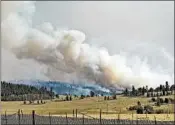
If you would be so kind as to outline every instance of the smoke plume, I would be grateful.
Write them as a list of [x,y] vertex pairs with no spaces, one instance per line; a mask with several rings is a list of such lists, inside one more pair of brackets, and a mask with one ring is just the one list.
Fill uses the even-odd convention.
[[[34,2],[14,2],[10,1],[6,2],[2,1],[3,5],[2,11],[3,15],[1,26],[2,40],[3,49],[4,48],[14,53],[18,59],[29,59],[34,60],[39,63],[48,66],[46,72],[43,72],[46,76],[52,80],[59,80],[64,78],[62,77],[73,79],[73,78],[90,81],[108,87],[131,87],[131,85],[140,86],[147,85],[151,85],[164,84],[165,80],[167,80],[173,83],[173,74],[159,73],[152,71],[146,61],[144,62],[137,58],[134,60],[135,65],[131,66],[127,64],[127,58],[118,54],[114,55],[110,55],[107,49],[94,47],[86,43],[86,36],[83,32],[75,30],[58,30],[48,22],[36,27],[32,27],[32,16],[35,11],[35,7]],[[61,72],[65,76],[58,76],[57,74]],[[174,58],[169,57],[174,63]],[[167,54],[165,50],[163,54]]]

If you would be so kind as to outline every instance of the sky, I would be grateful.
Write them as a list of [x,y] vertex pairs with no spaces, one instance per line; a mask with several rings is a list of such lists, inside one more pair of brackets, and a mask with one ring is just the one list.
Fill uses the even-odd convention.
[[[56,1],[48,2],[46,1],[42,2],[40,1],[36,3],[36,12],[34,18],[35,25],[45,21],[50,22],[56,26],[72,29],[77,29],[82,31],[86,33],[87,37],[92,44],[98,45],[96,46],[102,45],[109,48],[110,53],[116,53],[116,48],[118,44],[116,43],[129,44],[132,42],[130,41],[137,42],[141,42],[154,43],[166,47],[169,52],[173,53],[174,48],[174,7],[173,2],[169,1],[168,2],[164,1],[146,2],[148,1],[133,1],[129,2],[127,1],[123,2],[119,1],[117,2],[113,1],[107,2],[109,1],[100,1],[92,2],[88,1],[84,2],[74,2],[76,1],[70,2],[54,2]],[[96,44],[90,41],[94,39],[99,39],[103,39],[96,41]],[[108,41],[108,38],[113,39]],[[101,43],[98,41],[103,41]],[[46,9],[46,7],[50,10]]]
[[[69,29],[78,30],[82,32],[86,35],[85,43],[98,48],[105,47],[108,51],[110,55],[118,54],[125,57],[130,61],[127,61],[127,65],[131,67],[135,63],[133,58],[139,58],[139,60],[144,62],[146,60],[148,67],[156,72],[167,74],[171,76],[174,75],[174,1],[115,1],[81,1],[36,1],[35,4],[35,11],[32,17],[32,26],[35,27],[45,22],[50,22],[54,28],[63,29]],[[20,60],[16,58],[13,54],[4,48],[2,50],[2,68],[1,77],[3,80],[26,79],[37,79],[48,80],[49,78],[43,72],[46,66],[41,65],[37,62],[33,60],[24,59]],[[62,73],[57,73],[58,80],[62,80],[63,81],[67,80],[66,74]],[[74,80],[74,74],[69,78]]]

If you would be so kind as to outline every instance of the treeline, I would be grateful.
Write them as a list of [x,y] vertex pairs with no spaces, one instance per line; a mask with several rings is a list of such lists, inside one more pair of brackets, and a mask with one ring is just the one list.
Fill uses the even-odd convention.
[[51,87],[48,91],[46,87],[35,88],[37,87],[27,85],[17,84],[13,84],[8,82],[2,81],[1,82],[1,100],[4,101],[27,101],[27,100],[29,101],[39,99],[51,99],[53,98],[55,94],[52,90],[52,89]]
[[[95,92],[91,91],[90,91],[89,95],[85,95],[81,94],[80,96],[77,95],[65,94],[65,98],[60,99],[63,101],[72,101],[73,97],[75,100],[75,98],[78,99],[84,99],[85,98],[97,96],[96,94],[95,96]],[[60,98],[59,94],[56,94],[56,98],[59,99]]]
[[165,85],[161,85],[155,88],[150,87],[150,88],[147,86],[140,87],[136,89],[135,86],[132,86],[132,89],[130,91],[126,88],[123,92],[124,95],[127,96],[145,96],[150,97],[163,96],[173,94],[173,92],[175,89],[175,88],[174,84],[170,86],[168,83],[168,80],[167,82],[166,80]]

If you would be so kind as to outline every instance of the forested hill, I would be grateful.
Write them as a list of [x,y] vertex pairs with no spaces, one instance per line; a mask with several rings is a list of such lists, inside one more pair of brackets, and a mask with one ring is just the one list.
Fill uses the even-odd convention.
[[29,94],[44,94],[50,96],[54,95],[53,91],[52,93],[52,88],[50,88],[50,91],[49,89],[48,91],[46,87],[37,88],[33,86],[18,84],[14,84],[3,81],[1,81],[1,99],[2,101],[19,100],[24,100],[24,95]]

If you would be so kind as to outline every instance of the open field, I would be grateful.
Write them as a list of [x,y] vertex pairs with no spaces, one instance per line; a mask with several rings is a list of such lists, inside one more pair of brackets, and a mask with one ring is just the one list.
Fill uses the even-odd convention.
[[[78,113],[84,113],[89,115],[93,117],[99,117],[99,112],[101,108],[102,110],[102,118],[109,118],[113,119],[114,118],[118,118],[118,113],[121,112],[120,119],[132,119],[132,112],[134,114],[133,119],[136,119],[137,116],[142,117],[146,117],[146,114],[140,115],[135,114],[135,112],[129,111],[125,108],[137,104],[137,101],[140,101],[142,105],[152,104],[148,101],[152,98],[140,97],[129,97],[117,96],[117,100],[104,100],[104,97],[91,97],[79,100],[56,102],[56,100],[50,101],[51,100],[46,100],[46,104],[26,104],[24,105],[22,101],[15,101],[1,102],[2,109],[1,112],[2,115],[6,111],[7,114],[11,114],[15,113],[20,109],[22,110],[23,114],[31,114],[32,110],[35,110],[36,114],[41,115],[48,115],[49,113],[53,115],[58,115],[62,114],[64,116],[66,112],[71,118],[73,110],[77,109]],[[173,103],[168,105],[162,105],[159,107],[154,107],[154,109],[162,109],[167,110],[171,113],[169,114],[151,114],[147,115],[151,121],[151,119],[153,120],[155,115],[157,118],[157,120],[174,120],[174,116],[173,111],[174,111],[174,107]],[[167,96],[173,98],[174,98],[172,94],[171,96]],[[83,117],[81,116],[83,115],[79,114],[79,117]]]

